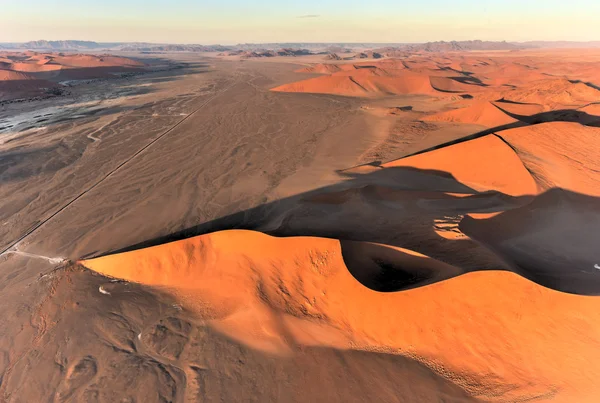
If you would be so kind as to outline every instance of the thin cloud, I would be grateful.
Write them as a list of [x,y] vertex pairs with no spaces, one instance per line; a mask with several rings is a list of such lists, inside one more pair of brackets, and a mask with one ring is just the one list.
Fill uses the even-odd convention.
[[321,16],[319,15],[313,14],[309,14],[307,15],[301,15],[296,17],[299,18],[303,18],[301,19],[310,18],[318,18]]

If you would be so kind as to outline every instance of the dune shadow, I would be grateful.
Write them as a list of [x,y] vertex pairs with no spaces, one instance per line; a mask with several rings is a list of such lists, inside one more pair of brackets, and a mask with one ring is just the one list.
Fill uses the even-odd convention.
[[[497,105],[498,104],[507,101],[498,101],[496,105],[495,106],[508,116],[522,123],[529,125],[551,122],[570,122],[579,123],[586,126],[596,127],[600,127],[600,116],[591,115],[583,111],[572,109],[563,109],[538,113],[533,115],[519,115],[508,111]],[[495,131],[499,131],[497,128]]]
[[[256,230],[274,236],[311,236],[337,239],[341,241],[342,255],[351,274],[365,286],[377,291],[387,292],[411,289],[474,271],[489,270],[512,271],[543,286],[570,293],[589,295],[600,295],[600,269],[594,269],[593,245],[600,237],[600,206],[598,198],[582,195],[556,188],[537,196],[511,196],[498,191],[479,192],[463,184],[448,172],[407,167],[374,168],[368,173],[342,172],[345,179],[339,183],[266,203],[194,226],[106,253],[113,254],[154,246],[212,232],[234,229]],[[569,228],[570,235],[560,242],[552,237],[561,232],[558,222]],[[467,215],[479,213],[500,213],[493,218],[474,220]],[[539,233],[539,227],[548,226],[548,234]],[[544,215],[540,215],[539,204],[544,206]],[[414,256],[405,250],[417,252]],[[565,216],[563,222],[556,219]]]
[[458,226],[463,232],[492,250],[510,264],[515,272],[537,283],[553,289],[574,294],[593,295],[600,295],[600,259],[598,246],[600,241],[600,198],[573,192],[559,188],[553,188],[534,198],[531,202],[488,219],[478,220],[466,216]]
[[467,76],[463,76],[449,77],[449,78],[455,81],[465,84],[474,85],[482,87],[488,87],[489,85],[481,81],[481,80],[474,76],[466,75]]
[[[383,292],[399,291],[422,286],[474,271],[491,270],[512,271],[539,284],[559,291],[587,295],[600,295],[600,269],[595,268],[600,262],[593,262],[591,240],[600,240],[600,213],[598,198],[576,194],[557,187],[537,196],[511,196],[498,191],[480,192],[460,182],[449,172],[408,167],[384,167],[377,162],[338,172],[341,182],[291,196],[274,200],[172,233],[167,234],[106,253],[113,254],[154,246],[212,232],[234,229],[254,230],[275,236],[311,236],[337,239],[341,241],[342,255],[351,274],[366,287]],[[412,154],[420,154],[512,128],[552,121],[585,121],[589,115],[577,110],[561,110],[525,116],[511,114],[518,122],[493,128]],[[580,227],[569,226],[572,235],[562,242],[535,232],[546,224],[553,235],[561,230],[551,225],[564,215],[571,217],[571,221],[565,219],[564,225],[580,221]],[[478,220],[472,219],[469,214],[500,213],[496,217]],[[549,212],[540,219],[531,218],[540,214],[539,203]],[[538,251],[535,257],[519,250]],[[548,256],[555,256],[561,252],[560,259],[548,260]],[[499,225],[504,221],[512,223],[513,227]],[[412,255],[405,250],[417,252],[418,256]],[[573,244],[577,239],[580,250]],[[490,227],[487,232],[479,229]],[[578,216],[587,219],[577,221]]]
[[569,82],[571,82],[573,84],[581,83],[587,86],[597,90],[600,90],[600,86],[597,85],[591,82],[588,82],[580,80],[569,80]]

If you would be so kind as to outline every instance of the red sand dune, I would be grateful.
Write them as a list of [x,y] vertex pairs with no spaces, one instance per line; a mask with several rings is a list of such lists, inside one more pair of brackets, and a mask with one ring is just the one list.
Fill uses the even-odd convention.
[[[110,77],[112,73],[133,71],[143,67],[142,63],[131,59],[106,55],[97,56],[93,55],[65,55],[52,53],[20,52],[3,52],[0,61],[0,69],[17,75],[5,73],[0,74],[0,84],[2,92],[2,98],[6,99],[40,95],[41,89],[56,86],[49,81],[59,82],[66,80],[88,79]],[[10,85],[5,82],[12,81]],[[19,80],[19,84],[14,83]]]
[[482,88],[476,85],[464,83],[448,77],[431,76],[430,79],[432,87],[439,91],[446,92],[453,92],[460,93],[469,92],[469,93],[482,91]]
[[97,56],[93,55],[69,55],[65,56],[52,56],[52,62],[65,66],[72,67],[139,67],[144,67],[143,63],[128,58],[105,55]]
[[600,117],[600,103],[593,103],[595,104],[590,104],[583,107],[578,110],[586,113],[588,113],[587,114]]
[[295,72],[304,73],[313,73],[326,74],[330,74],[345,70],[350,70],[355,69],[354,65],[350,64],[338,64],[320,63],[315,65],[297,70]]
[[318,93],[352,96],[367,96],[368,92],[357,83],[347,76],[322,76],[290,84],[286,84],[272,89],[272,91],[279,92],[295,92]]
[[[424,153],[392,161],[384,164],[379,167],[366,166],[344,171],[348,173],[356,172],[365,173],[383,168],[394,167],[410,167],[425,170],[438,171],[441,176],[452,175],[456,180],[478,192],[483,192],[493,190],[514,196],[538,193],[538,186],[527,170],[523,163],[512,149],[498,137],[492,134],[476,139],[467,141]],[[502,169],[497,168],[502,165]]]
[[[178,298],[184,307],[194,312],[224,334],[249,346],[277,354],[289,354],[296,345],[331,346],[341,349],[380,351],[415,358],[483,400],[500,402],[525,400],[571,402],[590,402],[590,396],[600,395],[600,387],[589,368],[595,366],[600,359],[600,342],[593,335],[600,334],[600,299],[555,292],[509,272],[475,272],[419,288],[397,293],[378,293],[364,286],[350,274],[343,260],[339,240],[305,237],[275,238],[251,231],[224,231],[146,249],[84,261],[86,267],[108,276],[158,287]],[[452,267],[406,250],[396,250],[393,254],[399,267],[422,268],[453,271]],[[350,247],[363,248],[361,254],[373,253],[369,244],[356,243]]]
[[448,122],[467,123],[476,124],[491,128],[505,125],[517,122],[517,120],[512,118],[497,107],[493,103],[486,101],[478,101],[467,107],[443,112],[424,117],[422,120],[427,121]]
[[272,91],[279,92],[299,92],[331,94],[349,96],[368,96],[373,97],[386,95],[405,94],[434,94],[438,93],[432,86],[429,77],[425,75],[413,74],[407,74],[401,77],[393,76],[382,76],[368,69],[361,69],[359,74],[347,74],[347,72],[314,78],[280,86],[272,89]]
[[66,55],[51,53],[46,53],[42,54],[25,52],[27,53],[4,53],[3,61],[11,64],[10,69],[17,71],[32,72],[41,72],[53,70],[72,68],[98,68],[102,67],[123,68],[135,68],[144,67],[143,63],[128,58],[105,55],[83,55],[79,54],[71,55]]
[[533,81],[551,78],[548,75],[536,70],[530,69],[522,65],[509,64],[502,66],[495,66],[489,69],[480,69],[479,74],[485,78],[484,82],[489,85],[495,86],[512,85],[521,85]]
[[[514,148],[519,158],[531,173],[541,189],[546,189],[557,187],[585,194],[600,196],[600,164],[597,151],[600,150],[600,128],[584,126],[578,123],[566,122],[551,122],[503,131],[498,134]],[[502,165],[502,171],[506,166]]]
[[39,91],[44,88],[49,88],[54,86],[54,84],[48,81],[38,79],[29,74],[7,70],[0,70],[0,99],[6,97],[16,94],[19,95],[23,95],[32,94]]
[[19,62],[10,64],[10,69],[15,71],[30,72],[32,73],[43,72],[62,70],[63,66],[56,64],[44,64],[34,63]]
[[561,109],[582,106],[593,102],[597,102],[600,98],[600,91],[583,83],[572,83],[568,80],[564,79],[548,79],[550,80],[537,81],[513,90],[502,93],[502,97],[506,100],[520,103],[535,104],[543,105],[548,110]]
[[0,70],[0,81],[13,81],[20,80],[18,81],[25,80],[33,80],[36,79],[32,76],[24,73],[12,71],[10,70]]
[[[387,59],[379,61],[350,64],[319,64],[298,70],[298,72],[306,72],[328,74],[317,81],[310,79],[280,86],[271,90],[278,92],[298,92],[321,93],[350,96],[373,96],[408,94],[431,94],[477,92],[482,91],[482,87],[465,81],[469,77],[457,77],[457,72],[446,69],[440,69],[437,64],[430,62],[421,62],[411,65],[407,62],[394,59]],[[342,76],[351,77],[351,82],[339,79]]]
[[538,114],[544,111],[544,107],[542,105],[531,103],[519,103],[501,100],[493,101],[492,104],[496,106],[502,110],[507,112],[511,114],[522,116],[529,116],[533,115]]

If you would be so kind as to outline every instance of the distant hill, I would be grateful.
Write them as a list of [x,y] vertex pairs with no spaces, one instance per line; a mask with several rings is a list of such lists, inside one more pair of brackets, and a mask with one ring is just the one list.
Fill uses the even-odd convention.
[[20,44],[19,48],[35,50],[60,50],[91,49],[95,49],[105,47],[97,42],[90,41],[68,40],[54,41],[40,40],[37,41],[32,41]]
[[438,52],[461,51],[492,50],[515,50],[524,48],[524,46],[504,41],[491,41],[472,40],[468,41],[451,41],[447,42],[445,41],[429,42],[422,44],[407,45],[403,47],[403,50],[412,51]]
[[242,58],[258,58],[280,56],[295,56],[308,55],[312,54],[309,50],[305,49],[282,48],[277,50],[259,49],[253,51],[243,50],[234,50],[227,53],[228,56],[239,56]]
[[327,54],[331,53],[342,54],[359,51],[364,52],[368,50],[376,52],[388,57],[401,57],[411,52],[432,52],[514,50],[533,48],[595,48],[600,47],[600,41],[579,42],[567,41],[538,41],[518,42],[473,40],[465,41],[439,41],[423,43],[304,43],[246,43],[229,46],[217,45],[183,44],[168,44],[137,42],[101,42],[74,40],[38,40],[24,43],[0,43],[0,49],[17,49],[61,51],[75,51],[114,50],[136,52],[221,52],[240,55],[248,57],[293,56],[305,54],[318,53]]
[[222,52],[231,50],[233,48],[220,45],[194,45],[196,44],[188,45],[166,44],[123,44],[117,48],[118,50],[125,51],[154,52]]
[[290,43],[245,43],[232,46],[232,48],[242,50],[252,51],[286,49],[307,49],[314,52],[339,53],[348,53],[353,52],[353,49],[371,49],[379,47],[388,46],[397,47],[407,45],[402,43],[329,43],[296,42],[298,43],[288,42]]

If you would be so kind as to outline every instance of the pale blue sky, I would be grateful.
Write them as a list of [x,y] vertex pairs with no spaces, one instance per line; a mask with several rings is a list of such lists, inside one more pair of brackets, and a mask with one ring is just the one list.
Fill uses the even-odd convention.
[[455,0],[451,1],[433,0],[302,0],[298,1],[268,0],[243,1],[239,0],[95,0],[0,0],[0,42],[23,41],[39,39],[76,39],[102,41],[137,41],[208,44],[213,43],[230,44],[244,42],[411,42],[476,39],[489,40],[600,40],[600,0]]

